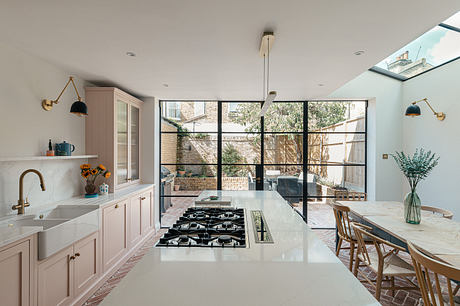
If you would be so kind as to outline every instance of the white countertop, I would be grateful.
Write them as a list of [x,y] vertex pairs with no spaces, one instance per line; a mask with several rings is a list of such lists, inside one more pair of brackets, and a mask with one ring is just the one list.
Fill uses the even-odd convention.
[[41,231],[42,230],[42,226],[27,226],[15,227],[11,227],[6,224],[1,226],[0,227],[0,248],[9,244],[37,233]]
[[[368,291],[303,221],[301,217],[284,201],[278,193],[269,191],[235,191],[209,192],[205,191],[206,195],[217,194],[232,197],[234,207],[246,208],[248,247],[244,249],[188,248],[152,248],[103,301],[101,305],[114,306],[141,305],[201,305],[222,305],[274,306],[309,305],[380,305]],[[263,210],[266,221],[274,240],[274,244],[256,244],[248,211],[256,209]]]
[[4,246],[41,231],[44,229],[40,226],[9,226],[8,223],[9,220],[13,221],[17,218],[29,215],[35,215],[54,208],[59,205],[97,205],[101,208],[105,206],[125,199],[134,193],[139,193],[155,186],[151,184],[141,184],[127,187],[119,191],[95,198],[86,198],[83,196],[74,197],[69,199],[40,206],[33,206],[33,204],[29,207],[25,207],[25,215],[19,216],[15,215],[11,215],[0,217],[0,247]]

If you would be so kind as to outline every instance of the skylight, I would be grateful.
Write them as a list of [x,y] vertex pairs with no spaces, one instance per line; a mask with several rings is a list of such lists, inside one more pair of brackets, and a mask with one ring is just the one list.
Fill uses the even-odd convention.
[[426,71],[437,67],[443,64],[460,57],[460,12],[458,12],[434,28],[427,32],[374,66],[371,70],[385,74],[403,80],[416,76]]

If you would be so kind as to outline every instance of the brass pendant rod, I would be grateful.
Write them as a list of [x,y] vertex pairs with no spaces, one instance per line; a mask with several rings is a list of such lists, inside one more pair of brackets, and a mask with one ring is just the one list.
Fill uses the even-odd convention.
[[442,112],[436,112],[428,101],[428,99],[427,98],[423,98],[423,99],[412,102],[413,106],[414,105],[419,102],[424,101],[432,111],[437,118],[438,120],[443,121],[445,119],[446,115]]
[[62,90],[58,97],[53,101],[52,102],[56,104],[58,103],[60,98],[68,86],[71,81],[72,77],[70,77],[65,86]]
[[69,79],[66,84],[65,86],[57,98],[53,101],[52,102],[56,104],[58,103],[60,98],[70,83],[72,83],[73,86],[77,95],[78,99],[78,101],[81,101],[81,98],[79,94],[75,84],[73,80],[73,77],[69,77]]
[[419,102],[424,101],[436,116],[437,114],[437,113],[432,107],[428,101],[427,98],[423,98],[425,99],[421,99],[413,102],[411,103],[414,104],[414,105]]
[[71,81],[77,95],[78,99],[78,101],[80,101],[81,103],[82,100],[79,94],[75,84],[73,80],[73,77],[70,77],[70,81]]

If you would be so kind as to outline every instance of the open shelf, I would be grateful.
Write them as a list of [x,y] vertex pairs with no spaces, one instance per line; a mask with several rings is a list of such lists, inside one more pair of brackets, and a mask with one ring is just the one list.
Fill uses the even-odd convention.
[[93,159],[98,158],[98,155],[74,155],[72,156],[29,156],[7,157],[0,157],[0,162],[24,161],[34,161],[53,160],[62,160],[83,159]]

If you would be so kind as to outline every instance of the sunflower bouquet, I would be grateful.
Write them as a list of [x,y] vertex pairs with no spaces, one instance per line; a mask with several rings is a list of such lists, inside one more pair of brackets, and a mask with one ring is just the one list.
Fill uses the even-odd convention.
[[87,195],[90,195],[97,194],[96,190],[97,188],[95,184],[96,179],[100,176],[101,176],[107,179],[111,176],[111,172],[108,171],[105,166],[101,164],[94,168],[93,167],[92,169],[90,164],[82,164],[80,167],[81,171],[81,175],[85,180],[86,178],[86,183],[85,190]]

